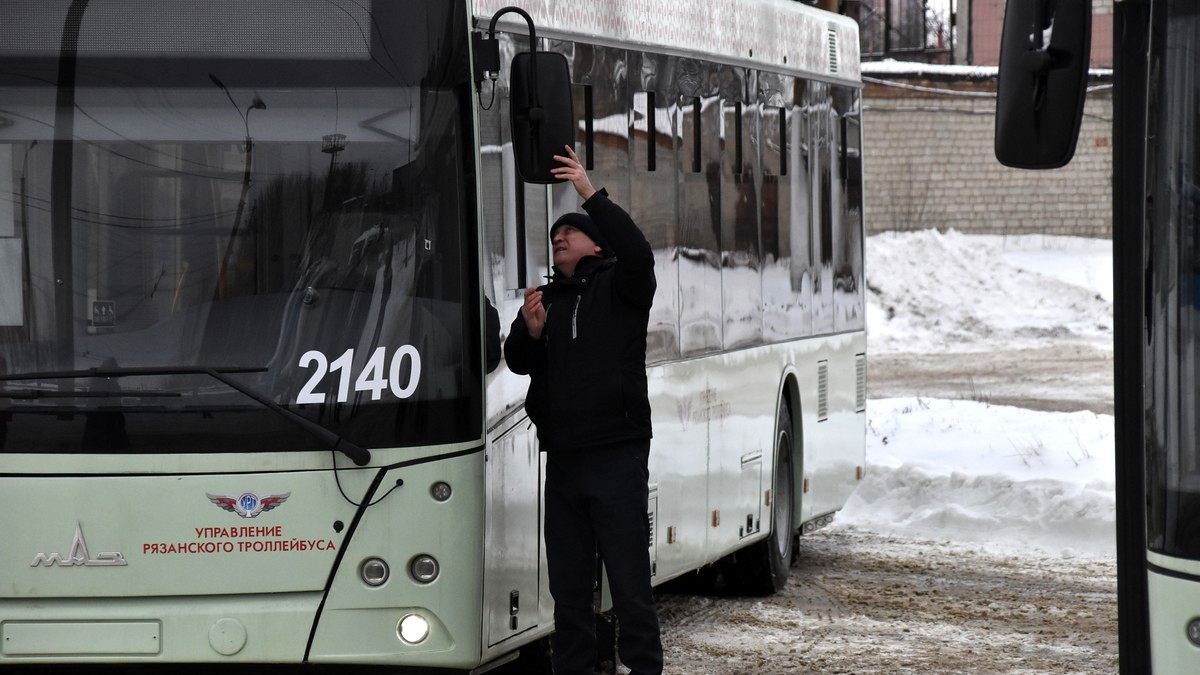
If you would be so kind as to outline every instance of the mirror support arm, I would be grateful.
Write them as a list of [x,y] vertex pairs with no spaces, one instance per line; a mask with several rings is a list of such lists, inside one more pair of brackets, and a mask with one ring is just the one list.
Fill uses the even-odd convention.
[[[480,33],[475,34],[477,85],[482,82],[484,72],[494,81],[500,68],[499,46],[496,40],[496,25],[500,17],[508,13],[517,13],[526,21],[529,31],[531,53],[537,53],[537,43],[536,30],[531,16],[524,10],[515,6],[508,6],[497,11],[490,20],[486,41]],[[531,85],[530,90],[529,111],[530,121],[536,124],[544,118],[544,111],[540,104],[538,91],[537,58],[532,58],[530,67]]]

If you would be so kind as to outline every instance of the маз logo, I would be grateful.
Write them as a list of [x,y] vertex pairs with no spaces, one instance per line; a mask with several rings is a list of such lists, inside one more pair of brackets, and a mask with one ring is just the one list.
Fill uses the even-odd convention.
[[124,566],[128,564],[122,553],[118,552],[102,552],[97,554],[94,559],[90,556],[82,530],[81,524],[77,522],[70,551],[66,559],[58,553],[37,553],[29,566],[34,567],[44,566],[48,567],[101,566]]

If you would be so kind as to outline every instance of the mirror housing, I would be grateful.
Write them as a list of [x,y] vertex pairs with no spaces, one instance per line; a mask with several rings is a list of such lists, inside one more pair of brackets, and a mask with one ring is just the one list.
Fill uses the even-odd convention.
[[1091,0],[1007,0],[1001,46],[995,134],[995,156],[1005,166],[1027,169],[1053,169],[1066,165],[1073,157],[1081,123],[1090,57],[1091,18]]
[[511,137],[517,173],[524,182],[546,184],[564,182],[551,174],[551,169],[561,165],[553,158],[574,143],[576,121],[574,115],[569,64],[564,54],[538,51],[536,30],[530,15],[520,7],[508,6],[496,12],[490,22],[487,40],[479,32],[473,36],[474,66],[477,92],[485,79],[496,80],[501,61],[495,33],[497,20],[506,13],[516,13],[526,21],[529,31],[531,51],[516,54],[510,68],[510,107]]
[[563,182],[550,173],[551,169],[562,165],[552,157],[565,154],[565,146],[574,146],[575,121],[568,63],[564,55],[557,53],[533,51],[516,54],[511,65],[511,108],[510,113],[512,141],[517,172],[525,182],[543,184]]

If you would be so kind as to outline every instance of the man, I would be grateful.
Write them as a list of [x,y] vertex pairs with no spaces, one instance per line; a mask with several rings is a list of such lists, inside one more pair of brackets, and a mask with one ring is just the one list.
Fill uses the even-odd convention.
[[652,249],[628,214],[593,187],[572,148],[551,173],[574,184],[587,214],[564,214],[551,229],[554,271],[550,284],[526,290],[525,301],[505,343],[505,356],[511,371],[532,377],[525,404],[547,458],[545,493],[545,533],[550,589],[555,601],[555,632],[552,647],[556,675],[592,675],[598,649],[592,604],[596,553],[604,561],[618,622],[620,659],[636,675],[660,675],[662,668],[662,651],[656,609],[650,583],[647,511],[648,459],[651,431],[645,362],[648,317],[656,286]]

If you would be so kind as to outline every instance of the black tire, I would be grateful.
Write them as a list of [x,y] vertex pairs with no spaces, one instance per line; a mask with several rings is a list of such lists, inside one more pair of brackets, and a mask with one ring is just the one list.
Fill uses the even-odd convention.
[[772,530],[767,538],[735,553],[725,568],[726,585],[735,592],[750,595],[770,595],[783,589],[789,576],[795,541],[793,508],[794,492],[793,448],[794,444],[790,409],[786,401],[781,407],[775,435],[775,467],[769,523]]

